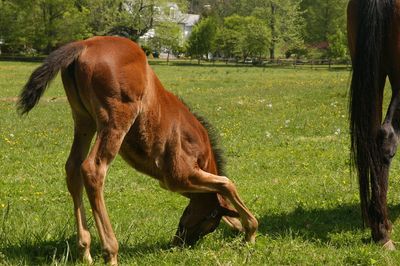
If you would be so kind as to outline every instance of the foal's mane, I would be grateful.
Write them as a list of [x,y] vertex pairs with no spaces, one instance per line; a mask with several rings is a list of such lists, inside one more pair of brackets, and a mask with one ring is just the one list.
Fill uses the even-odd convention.
[[226,163],[226,157],[225,159],[223,148],[221,147],[218,135],[219,135],[217,130],[215,128],[207,119],[195,112],[193,112],[191,107],[180,97],[179,98],[179,99],[189,110],[202,125],[206,130],[209,138],[212,150],[216,164],[217,168],[218,175],[226,176],[226,171],[225,167]]
[[224,154],[224,152],[220,144],[220,143],[217,130],[202,116],[196,113],[192,112],[193,114],[196,118],[203,126],[207,131],[208,135],[211,145],[212,150],[216,163],[218,175],[223,176],[227,175],[226,174],[226,168],[225,170],[226,160]]

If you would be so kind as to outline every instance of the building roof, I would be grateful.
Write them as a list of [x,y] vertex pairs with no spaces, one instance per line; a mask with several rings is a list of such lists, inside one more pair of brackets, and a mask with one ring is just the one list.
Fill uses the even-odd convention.
[[194,14],[182,14],[183,18],[178,22],[181,24],[185,24],[187,26],[194,26],[200,19],[200,15]]

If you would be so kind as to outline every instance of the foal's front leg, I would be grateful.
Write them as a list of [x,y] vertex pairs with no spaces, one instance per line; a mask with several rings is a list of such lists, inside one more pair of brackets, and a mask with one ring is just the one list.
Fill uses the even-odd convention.
[[110,164],[117,154],[126,133],[125,130],[110,127],[106,127],[99,132],[92,149],[87,159],[82,163],[81,170],[86,190],[100,238],[103,251],[103,255],[106,262],[112,265],[117,265],[118,243],[111,225],[109,217],[106,209],[103,192],[106,173]]
[[242,221],[245,233],[245,238],[246,242],[255,243],[256,231],[258,227],[258,222],[257,220],[245,205],[239,196],[236,188],[233,182],[229,179],[227,177],[215,175],[204,171],[200,169],[196,169],[194,174],[189,177],[188,180],[189,181],[185,187],[179,188],[187,192],[211,192],[218,193],[228,199],[234,206],[238,212]]
[[117,265],[118,243],[111,225],[109,217],[106,209],[103,192],[105,179],[107,171],[111,163],[117,154],[127,133],[137,117],[139,110],[139,102],[133,102],[124,105],[112,100],[108,102],[114,102],[114,106],[107,106],[107,116],[108,120],[102,122],[98,122],[97,136],[89,155],[81,166],[81,171],[85,187],[92,210],[96,226],[99,234],[105,261],[112,265]]

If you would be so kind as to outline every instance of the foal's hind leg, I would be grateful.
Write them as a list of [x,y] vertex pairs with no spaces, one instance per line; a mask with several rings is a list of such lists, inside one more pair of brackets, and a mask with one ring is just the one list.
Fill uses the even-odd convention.
[[90,254],[90,247],[91,237],[86,222],[84,207],[82,200],[83,180],[80,171],[81,164],[86,157],[90,146],[91,140],[95,132],[93,122],[90,124],[90,119],[84,120],[79,118],[75,115],[75,119],[74,138],[71,150],[65,167],[67,175],[67,183],[68,189],[72,197],[74,206],[74,214],[76,219],[78,246],[82,260],[90,264],[93,262]]
[[90,254],[90,249],[91,237],[87,226],[84,207],[82,199],[83,181],[80,169],[82,163],[85,159],[88,153],[92,139],[96,129],[94,121],[83,106],[79,98],[75,82],[73,78],[74,74],[73,73],[74,69],[72,65],[68,70],[62,72],[62,79],[67,97],[70,104],[74,121],[74,137],[73,142],[69,156],[65,166],[67,178],[67,186],[73,200],[74,208],[74,213],[76,221],[78,246],[79,252],[82,260],[88,263],[92,263],[92,258]]

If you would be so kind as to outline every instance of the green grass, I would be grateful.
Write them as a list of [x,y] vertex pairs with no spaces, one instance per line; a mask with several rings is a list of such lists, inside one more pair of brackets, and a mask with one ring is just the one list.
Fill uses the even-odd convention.
[[[224,224],[192,248],[171,249],[168,243],[175,232],[179,218],[187,202],[185,198],[161,189],[156,181],[133,170],[118,157],[108,172],[105,194],[108,209],[120,246],[119,260],[122,265],[286,265],[340,265],[347,264],[374,265],[396,265],[400,259],[399,252],[388,252],[371,243],[369,231],[361,228],[357,181],[349,176],[349,138],[347,126],[347,90],[349,82],[349,71],[339,71],[213,66],[170,66],[156,65],[155,70],[166,87],[181,97],[197,112],[205,116],[219,132],[228,161],[227,170],[229,176],[237,185],[240,195],[260,222],[257,243],[253,245],[242,244],[242,235],[235,235]],[[71,200],[65,184],[64,164],[69,152],[73,131],[70,110],[59,79],[54,82],[38,106],[25,118],[18,117],[15,110],[15,98],[36,64],[0,62],[0,265],[70,265],[76,263],[76,235]],[[389,195],[390,215],[394,225],[393,240],[400,241],[399,201],[400,181],[398,160],[394,160],[391,173]],[[92,239],[92,253],[98,266],[102,264],[100,245],[93,221],[86,201]]]

